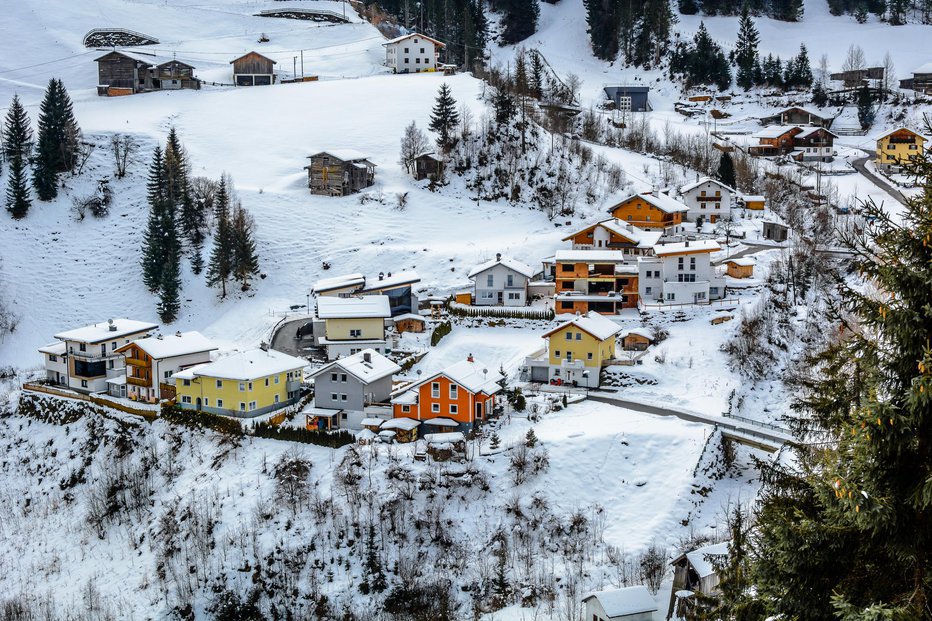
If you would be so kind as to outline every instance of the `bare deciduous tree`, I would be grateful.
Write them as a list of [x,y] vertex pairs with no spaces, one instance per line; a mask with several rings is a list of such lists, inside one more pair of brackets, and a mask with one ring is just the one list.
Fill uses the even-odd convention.
[[111,137],[111,145],[114,158],[115,168],[115,176],[122,179],[126,175],[128,163],[138,150],[139,146],[138,143],[133,136],[125,134],[117,134]]
[[405,129],[404,135],[401,141],[401,149],[400,162],[405,168],[408,173],[411,173],[415,158],[420,155],[430,150],[430,143],[424,132],[417,127],[413,120]]

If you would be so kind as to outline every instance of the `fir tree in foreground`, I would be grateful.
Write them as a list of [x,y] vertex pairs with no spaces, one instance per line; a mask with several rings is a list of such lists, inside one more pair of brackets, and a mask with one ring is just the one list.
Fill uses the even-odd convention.
[[15,94],[7,114],[2,133],[3,153],[9,163],[10,169],[6,195],[6,207],[13,217],[18,219],[26,216],[31,205],[27,172],[27,162],[32,150],[33,135],[28,116],[18,97]]
[[802,382],[804,395],[795,406],[800,415],[793,423],[798,437],[795,460],[765,470],[766,487],[756,524],[754,578],[757,595],[771,614],[783,619],[902,620],[930,619],[932,604],[932,332],[932,163],[924,161],[909,166],[921,183],[922,194],[909,200],[901,221],[872,203],[864,205],[865,227],[844,241],[853,254],[850,273],[858,279],[839,281],[842,304],[834,316],[837,340],[815,358]]
[[456,127],[459,121],[459,117],[456,107],[456,102],[452,95],[448,84],[444,83],[440,86],[429,123],[429,129],[437,134],[437,144],[442,153],[446,153],[456,144]]
[[54,199],[58,191],[58,174],[73,170],[77,160],[77,156],[80,140],[80,130],[75,119],[70,98],[62,82],[54,78],[49,83],[40,107],[38,122],[38,140],[33,181],[39,200],[46,201]]

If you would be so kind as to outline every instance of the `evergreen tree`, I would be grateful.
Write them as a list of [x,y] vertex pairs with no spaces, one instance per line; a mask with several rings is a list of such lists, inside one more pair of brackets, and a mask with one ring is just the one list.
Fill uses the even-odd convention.
[[240,282],[242,291],[247,291],[250,287],[250,280],[259,273],[259,267],[254,238],[254,223],[250,215],[241,205],[237,204],[232,213],[230,232],[232,237],[232,248],[231,269],[232,277]]
[[515,74],[514,87],[517,94],[521,97],[527,96],[529,89],[529,81],[526,60],[526,55],[524,49],[520,49],[516,54],[515,63]]
[[805,45],[801,44],[799,54],[786,63],[784,78],[784,88],[808,88],[812,85],[813,77],[807,51]]
[[684,15],[694,15],[699,12],[699,8],[697,0],[677,0],[678,8],[679,12]]
[[502,43],[506,45],[520,42],[528,38],[536,31],[539,14],[538,0],[500,0],[498,4],[505,12],[501,22],[503,26]]
[[147,183],[147,199],[150,209],[146,230],[144,234],[141,263],[143,272],[143,281],[149,291],[155,293],[161,288],[162,280],[164,249],[164,213],[167,208],[167,201],[165,193],[164,168],[164,161],[161,147],[157,145],[150,165]]
[[169,132],[164,153],[166,195],[178,214],[178,219],[182,235],[186,245],[193,273],[200,274],[203,269],[203,246],[206,235],[206,215],[194,199],[190,181],[190,165],[187,155],[173,126]]
[[730,154],[726,152],[722,152],[717,173],[717,179],[722,183],[734,189],[737,189],[736,174],[733,160]]
[[826,106],[828,102],[828,96],[826,92],[820,83],[816,83],[813,88],[812,95],[812,101],[815,106],[821,108]]
[[181,277],[180,273],[181,245],[174,222],[167,219],[171,217],[170,209],[163,212],[163,228],[165,232],[164,247],[164,258],[161,273],[161,280],[159,288],[159,296],[158,313],[160,320],[166,323],[172,323],[177,319],[180,309]]
[[857,96],[857,110],[859,122],[862,129],[868,129],[873,124],[876,113],[874,105],[873,97],[866,83],[858,89]]
[[592,47],[593,53],[599,59],[610,61],[617,57],[619,50],[619,30],[620,26],[619,15],[619,5],[617,0],[584,0],[588,30]]
[[739,30],[734,52],[734,62],[736,66],[736,84],[747,92],[754,84],[754,74],[758,61],[758,52],[759,34],[750,16],[747,5],[743,6],[739,22]]
[[751,579],[752,574],[751,531],[746,512],[739,506],[735,506],[729,514],[727,521],[730,538],[727,545],[727,555],[716,557],[715,569],[720,581],[717,594],[704,597],[697,595],[701,607],[704,613],[699,618],[733,621],[756,621],[766,618],[764,604],[754,598]]
[[921,195],[907,199],[905,213],[894,216],[870,201],[861,209],[865,224],[846,235],[843,244],[853,255],[846,273],[857,278],[837,277],[842,302],[832,319],[837,337],[808,363],[796,408],[794,458],[768,468],[755,533],[754,580],[758,595],[772,618],[816,620],[927,620],[932,599],[932,347],[932,270],[932,163],[924,159],[908,166],[920,183]]
[[74,117],[72,103],[62,82],[52,77],[48,85],[40,109],[38,124],[38,141],[33,182],[40,200],[47,201],[56,198],[58,190],[58,175],[63,172],[72,171],[77,161],[77,154],[80,142],[80,130]]
[[229,209],[229,196],[226,179],[222,177],[217,192],[215,202],[214,225],[215,223],[214,243],[208,264],[207,275],[207,285],[212,286],[220,285],[222,298],[226,296],[226,282],[231,279],[232,270],[233,240]]
[[780,58],[769,55],[762,61],[761,68],[761,79],[760,84],[764,86],[779,88],[783,88],[783,65]]
[[731,85],[731,74],[728,61],[720,46],[712,39],[703,23],[702,22],[691,44],[680,43],[674,50],[671,56],[670,67],[671,72],[682,75],[685,79],[687,87],[714,84],[721,90],[726,90]]
[[13,217],[19,219],[26,216],[31,205],[26,170],[26,164],[31,153],[33,136],[28,116],[18,97],[15,94],[7,114],[2,132],[3,154],[10,164],[10,170],[6,196],[6,207]]
[[439,149],[446,154],[456,143],[456,127],[459,121],[459,117],[456,107],[456,101],[452,96],[448,83],[443,83],[439,89],[428,127],[432,131],[438,134],[437,142]]
[[542,99],[544,88],[544,66],[538,50],[532,50],[529,56],[530,60],[529,94],[536,99]]
[[887,0],[887,19],[888,23],[895,26],[900,25],[904,25],[906,22],[906,15],[911,7],[911,2],[908,0]]

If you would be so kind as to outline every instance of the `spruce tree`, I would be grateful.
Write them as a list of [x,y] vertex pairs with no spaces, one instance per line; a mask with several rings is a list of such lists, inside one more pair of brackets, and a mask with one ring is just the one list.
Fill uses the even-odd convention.
[[159,296],[158,313],[160,320],[166,323],[172,323],[177,319],[180,309],[181,276],[180,271],[181,247],[180,240],[178,240],[176,228],[167,223],[163,226],[167,231],[165,243],[165,256],[161,273],[161,280],[159,288]]
[[862,129],[869,129],[874,121],[876,114],[873,97],[866,83],[860,87],[857,92],[857,112],[860,125]]
[[144,234],[141,261],[143,273],[143,282],[151,293],[158,292],[162,285],[162,278],[164,251],[164,213],[167,209],[167,200],[165,191],[164,170],[164,161],[161,147],[157,145],[154,152],[147,182],[147,199],[150,209],[146,230]]
[[451,94],[450,86],[446,83],[440,85],[438,93],[429,123],[429,129],[438,134],[437,144],[442,153],[446,153],[456,144],[456,127],[459,121],[459,117],[456,107],[457,103]]
[[544,66],[539,53],[536,49],[529,54],[530,60],[529,94],[536,99],[542,99],[544,88]]
[[747,92],[754,84],[754,73],[758,60],[758,52],[759,34],[751,18],[746,3],[742,9],[739,24],[739,30],[734,52],[734,62],[736,66],[736,84]]
[[18,97],[15,94],[7,114],[2,132],[3,154],[9,163],[10,169],[6,195],[6,207],[13,217],[18,219],[26,216],[31,205],[31,199],[29,194],[27,172],[27,162],[32,150],[33,135],[28,116]]
[[6,193],[6,208],[15,219],[20,219],[26,216],[31,205],[31,200],[29,195],[28,180],[26,172],[26,160],[21,156],[16,156],[9,161],[9,176]]
[[231,226],[232,245],[231,270],[233,277],[240,282],[242,291],[247,291],[250,287],[250,279],[259,273],[259,267],[255,241],[253,235],[254,224],[252,218],[242,206],[238,204],[233,210]]
[[214,226],[215,224],[214,243],[208,265],[207,274],[207,284],[214,287],[220,285],[222,299],[226,296],[226,283],[230,279],[232,271],[232,238],[229,208],[229,195],[225,178],[221,178],[215,201]]
[[619,6],[617,0],[584,0],[584,6],[586,10],[586,17],[593,54],[601,60],[613,61],[617,56],[619,51],[620,35]]
[[932,163],[922,160],[908,166],[919,182],[922,194],[906,200],[905,212],[893,216],[885,209],[868,201],[861,210],[864,224],[844,236],[843,245],[852,255],[845,276],[836,278],[842,300],[830,320],[835,339],[806,365],[793,424],[797,437],[793,457],[765,470],[766,487],[759,510],[755,536],[754,580],[758,595],[772,617],[786,619],[899,620],[928,619],[932,598],[932,329],[932,175]]
[[505,14],[502,19],[503,31],[501,36],[503,44],[514,44],[528,38],[536,31],[539,12],[538,0],[501,0],[498,4]]
[[717,173],[717,179],[722,183],[733,189],[737,189],[736,174],[733,160],[730,154],[726,152],[722,152]]
[[33,182],[40,200],[47,201],[54,199],[58,191],[58,175],[63,172],[72,171],[77,161],[77,156],[80,140],[80,130],[74,117],[72,103],[63,84],[59,79],[52,78],[48,84],[40,110],[38,122],[38,141]]

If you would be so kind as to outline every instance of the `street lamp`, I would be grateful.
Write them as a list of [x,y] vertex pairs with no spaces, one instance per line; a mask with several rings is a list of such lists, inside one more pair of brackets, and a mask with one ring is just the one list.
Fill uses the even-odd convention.
[[583,378],[586,390],[586,396],[588,400],[589,390],[589,378],[590,374],[589,370],[584,370],[582,374],[582,378]]

